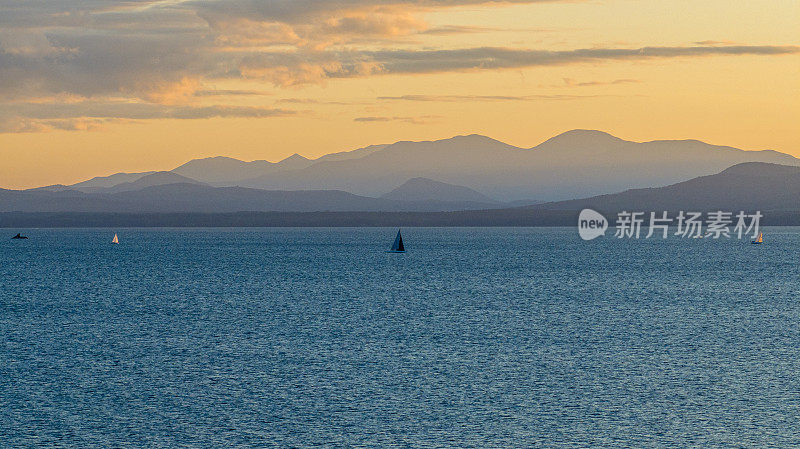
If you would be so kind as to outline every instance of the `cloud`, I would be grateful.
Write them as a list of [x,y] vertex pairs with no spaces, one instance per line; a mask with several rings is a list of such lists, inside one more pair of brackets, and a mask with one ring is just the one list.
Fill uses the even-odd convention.
[[697,57],[720,55],[783,55],[800,53],[800,46],[726,46],[722,47],[690,46],[686,47],[599,48],[595,48],[558,51],[488,47],[447,50],[391,50],[362,53],[379,64],[383,73],[432,73],[453,71],[512,69],[528,67],[562,65],[579,63]]
[[378,100],[393,101],[439,102],[471,102],[504,101],[524,101],[547,100],[569,100],[598,97],[595,95],[536,95],[516,96],[494,95],[404,95],[400,96],[385,96],[377,97]]
[[364,104],[359,102],[332,101],[326,101],[314,99],[306,98],[285,98],[277,100],[277,103],[298,104],[305,104],[328,105],[335,105],[339,106],[359,104]]
[[735,45],[736,43],[732,41],[723,41],[707,40],[703,40],[705,41],[701,41],[693,42],[697,45],[707,46],[726,45]]
[[[371,42],[426,32],[430,27],[419,15],[424,11],[470,5],[498,5],[496,0],[277,0],[263,1],[241,0],[195,0],[182,3],[184,7],[190,7],[217,32],[221,41],[235,45],[258,43],[262,45],[286,44],[316,50],[320,50],[333,45],[367,41]],[[511,4],[525,4],[566,0],[507,0],[499,3]]]
[[[16,119],[40,121],[16,126],[25,129],[50,119],[49,128],[78,129],[102,125],[104,120],[139,120],[124,115],[91,115],[95,104],[105,104],[105,108],[120,108],[113,100],[125,100],[130,115],[167,115],[163,118],[201,114],[258,114],[220,105],[202,108],[194,103],[207,98],[260,95],[256,90],[213,90],[206,85],[229,80],[252,80],[286,87],[325,83],[330,79],[367,77],[389,74],[412,74],[515,69],[540,66],[718,56],[756,55],[769,56],[800,53],[798,46],[719,45],[726,43],[706,41],[694,46],[625,48],[590,48],[556,51],[541,49],[492,47],[430,49],[392,45],[410,35],[501,31],[456,25],[432,28],[424,19],[425,12],[461,6],[523,4],[565,0],[335,0],[135,0],[120,2],[111,0],[61,1],[35,0],[0,0],[0,108],[11,103],[31,103],[35,98],[73,97],[85,100],[69,107],[86,108],[82,116],[76,112],[65,118],[27,116],[24,108],[13,115]],[[539,99],[567,99],[571,97],[440,97],[438,101],[515,101]],[[165,107],[142,112],[142,103]],[[0,113],[0,118],[10,124],[12,115]],[[417,96],[406,101],[434,101]],[[83,117],[88,120],[82,124],[73,121]],[[589,81],[573,85],[596,85]],[[46,107],[58,109],[55,103]]]
[[283,109],[224,105],[204,106],[175,106],[145,103],[109,102],[84,101],[71,103],[17,103],[0,105],[0,132],[31,132],[55,129],[68,130],[86,130],[95,129],[109,123],[119,123],[142,120],[169,119],[185,120],[219,118],[264,118],[296,115],[296,111]]
[[527,33],[536,32],[550,32],[555,31],[554,29],[526,28],[500,28],[488,27],[470,26],[446,25],[437,27],[425,29],[424,31],[419,32],[419,34],[432,35],[448,35],[463,34],[508,32],[523,32]]
[[574,64],[704,57],[752,55],[769,56],[795,54],[800,53],[800,46],[688,46],[683,47],[595,48],[556,51],[491,47],[438,50],[398,50],[330,51],[307,53],[294,53],[265,52],[243,56],[240,63],[242,77],[268,80],[280,86],[293,86],[311,83],[322,83],[329,79],[362,77],[383,74],[418,74],[491,70],[501,70]]
[[415,9],[420,10],[451,7],[502,3],[509,4],[526,4],[552,2],[561,0],[505,0],[501,2],[494,0],[274,0],[264,1],[242,0],[195,0],[185,3],[191,7],[196,9],[200,15],[218,20],[226,20],[247,17],[255,20],[270,21],[277,21],[289,23],[300,23],[322,17],[326,18],[336,13],[352,11],[384,11],[397,8],[405,11]]
[[419,116],[415,117],[409,116],[393,116],[389,117],[385,116],[376,116],[358,117],[353,120],[356,122],[366,123],[383,122],[403,122],[413,124],[426,124],[435,119],[442,118],[439,116],[427,115],[429,116]]
[[499,29],[486,27],[468,26],[449,25],[432,28],[430,28],[420,32],[420,34],[438,35],[467,34],[500,31]]
[[640,83],[640,80],[632,79],[618,79],[610,81],[589,81],[579,82],[575,80],[568,78],[563,79],[565,85],[568,87],[585,87],[589,86],[612,85],[627,84]]
[[194,95],[198,97],[235,96],[267,96],[272,94],[264,91],[254,90],[225,89],[202,89],[194,92]]
[[[295,52],[290,53],[270,52],[243,55],[239,64],[241,77],[266,80],[283,87],[324,82],[329,79],[361,77],[384,74],[417,74],[490,70],[501,70],[574,64],[703,57],[753,55],[767,56],[796,54],[800,53],[800,46],[743,46],[721,47],[713,46],[618,48],[593,48],[558,51],[488,47],[441,50],[370,50],[328,51],[307,53]],[[630,81],[622,80],[618,84]]]
[[203,36],[190,33],[181,33],[173,35],[150,34],[51,30],[42,33],[47,44],[24,49],[19,42],[15,48],[7,45],[5,40],[0,41],[0,99],[21,98],[34,95],[69,93],[86,97],[124,95],[154,101],[170,102],[188,98],[199,85],[199,79],[213,70],[213,64],[204,52]]
[[114,122],[123,122],[125,120],[115,119],[78,118],[62,119],[42,120],[19,117],[13,117],[0,120],[0,133],[19,133],[42,132],[53,130],[82,131],[89,131],[99,129],[106,124]]

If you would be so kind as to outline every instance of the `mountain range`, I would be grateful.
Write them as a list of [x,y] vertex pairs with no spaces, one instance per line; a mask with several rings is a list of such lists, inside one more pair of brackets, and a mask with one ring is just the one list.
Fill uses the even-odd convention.
[[[607,211],[621,206],[662,208],[741,204],[782,209],[792,206],[793,181],[800,159],[773,151],[746,151],[729,147],[713,146],[696,140],[629,142],[599,131],[572,130],[525,150],[479,135],[459,136],[445,140],[374,145],[347,152],[335,153],[312,160],[296,154],[279,162],[257,161],[248,162],[226,157],[194,159],[170,171],[113,174],[67,186],[57,185],[22,191],[0,190],[0,212],[182,212],[225,213],[241,211],[444,211],[497,209],[538,204],[537,210],[567,210],[589,207]],[[743,191],[749,188],[757,196],[749,196]],[[708,188],[699,193],[697,185]]]
[[519,148],[479,135],[460,136],[444,140],[425,142],[398,142],[354,159],[315,162],[305,168],[272,172],[232,183],[241,186],[265,189],[336,189],[367,196],[378,196],[411,178],[422,177],[471,188],[500,201],[510,201],[532,198],[549,201],[577,198],[641,187],[661,186],[717,172],[738,163],[754,161],[798,165],[800,161],[794,157],[773,151],[745,151],[729,147],[715,146],[692,140],[678,141],[629,142],[599,131],[575,130],[560,135],[532,148]]
[[[236,186],[267,190],[339,190],[370,197],[382,196],[410,179],[421,177],[473,189],[495,201],[514,202],[557,201],[617,192],[635,188],[663,186],[714,173],[743,162],[762,162],[800,166],[800,159],[774,151],[746,151],[730,147],[710,145],[696,140],[663,140],[640,143],[623,140],[600,131],[574,130],[559,135],[531,148],[520,148],[480,135],[459,136],[444,140],[415,142],[403,141],[388,145],[375,145],[351,151],[331,154],[312,160],[296,154],[276,163],[261,161],[246,162],[231,158],[220,157],[192,160],[170,171],[190,180],[218,187]],[[89,193],[125,182],[132,182],[155,172],[121,174],[96,178],[70,186],[50,186],[39,190],[76,190]]]
[[295,191],[265,190],[237,187],[215,187],[169,172],[157,172],[141,177],[135,181],[122,183],[109,187],[83,187],[91,191],[82,191],[66,189],[50,190],[35,189],[26,191],[0,190],[0,212],[103,212],[126,213],[179,212],[224,213],[243,211],[273,211],[296,212],[327,211],[440,211],[485,209],[505,206],[469,189],[420,178],[412,180],[399,187],[382,198],[375,198],[357,195],[337,190],[303,190]]
[[[72,191],[20,191],[0,190],[0,227],[87,226],[575,226],[579,210],[590,207],[611,217],[623,209],[631,212],[666,211],[708,212],[719,210],[732,213],[762,211],[765,217],[762,223],[772,225],[800,225],[800,167],[761,163],[742,163],[717,173],[658,188],[634,189],[619,193],[531,206],[509,208],[495,202],[491,209],[469,210],[462,204],[427,200],[418,202],[356,196],[343,191],[266,191],[236,187],[214,187],[202,184],[181,183],[147,187],[140,190],[111,193],[87,193]],[[408,185],[398,187],[395,192],[414,191],[420,186],[433,185],[439,191],[465,193],[459,186],[440,186],[432,180],[412,180]]]

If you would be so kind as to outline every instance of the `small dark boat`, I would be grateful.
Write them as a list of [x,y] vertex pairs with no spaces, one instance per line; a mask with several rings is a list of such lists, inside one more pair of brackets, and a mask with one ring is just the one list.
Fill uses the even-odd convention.
[[405,253],[405,250],[400,230],[399,229],[395,240],[391,248],[388,252],[389,253]]
[[27,236],[23,236],[19,233],[13,237],[11,238],[14,239],[28,239],[28,237]]

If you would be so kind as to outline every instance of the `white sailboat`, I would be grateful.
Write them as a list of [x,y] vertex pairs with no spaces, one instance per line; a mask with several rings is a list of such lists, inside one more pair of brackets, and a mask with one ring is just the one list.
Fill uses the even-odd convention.
[[114,238],[113,236],[112,244],[119,244],[119,239],[117,234],[115,232]]

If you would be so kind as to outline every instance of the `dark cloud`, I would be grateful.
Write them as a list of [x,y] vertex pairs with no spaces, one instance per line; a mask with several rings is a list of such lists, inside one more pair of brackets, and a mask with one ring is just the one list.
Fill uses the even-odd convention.
[[505,0],[501,2],[494,0],[271,0],[265,1],[243,0],[197,0],[187,3],[192,7],[196,8],[199,14],[219,20],[232,19],[245,17],[251,19],[274,21],[280,21],[292,23],[306,21],[313,17],[325,16],[338,11],[359,10],[381,8],[398,8],[402,9],[417,8],[439,8],[497,3],[514,4],[526,4],[551,2],[564,0]]
[[626,60],[637,60],[711,56],[718,55],[780,55],[800,53],[800,47],[796,46],[689,46],[687,47],[646,47],[630,49],[622,48],[597,48],[560,51],[553,51],[488,47],[463,49],[418,51],[410,50],[393,50],[362,53],[378,63],[385,73],[430,73],[452,71],[503,69],[571,64],[578,63]]
[[636,60],[650,60],[715,56],[762,55],[783,55],[800,53],[800,46],[730,46],[720,47],[689,46],[685,47],[597,48],[556,51],[486,47],[448,50],[406,50],[315,52],[310,54],[267,52],[242,56],[240,66],[243,77],[265,78],[279,85],[289,85],[319,82],[333,78],[348,78],[379,74],[415,74],[469,71],[514,69],[530,67]]
[[48,47],[29,50],[9,48],[0,41],[0,98],[23,98],[27,96],[66,93],[87,97],[115,95],[129,95],[156,101],[163,95],[173,94],[212,69],[213,64],[206,52],[208,41],[202,34],[186,33],[167,36],[147,34],[128,35],[109,32],[81,33],[57,31],[49,31],[45,36]]

